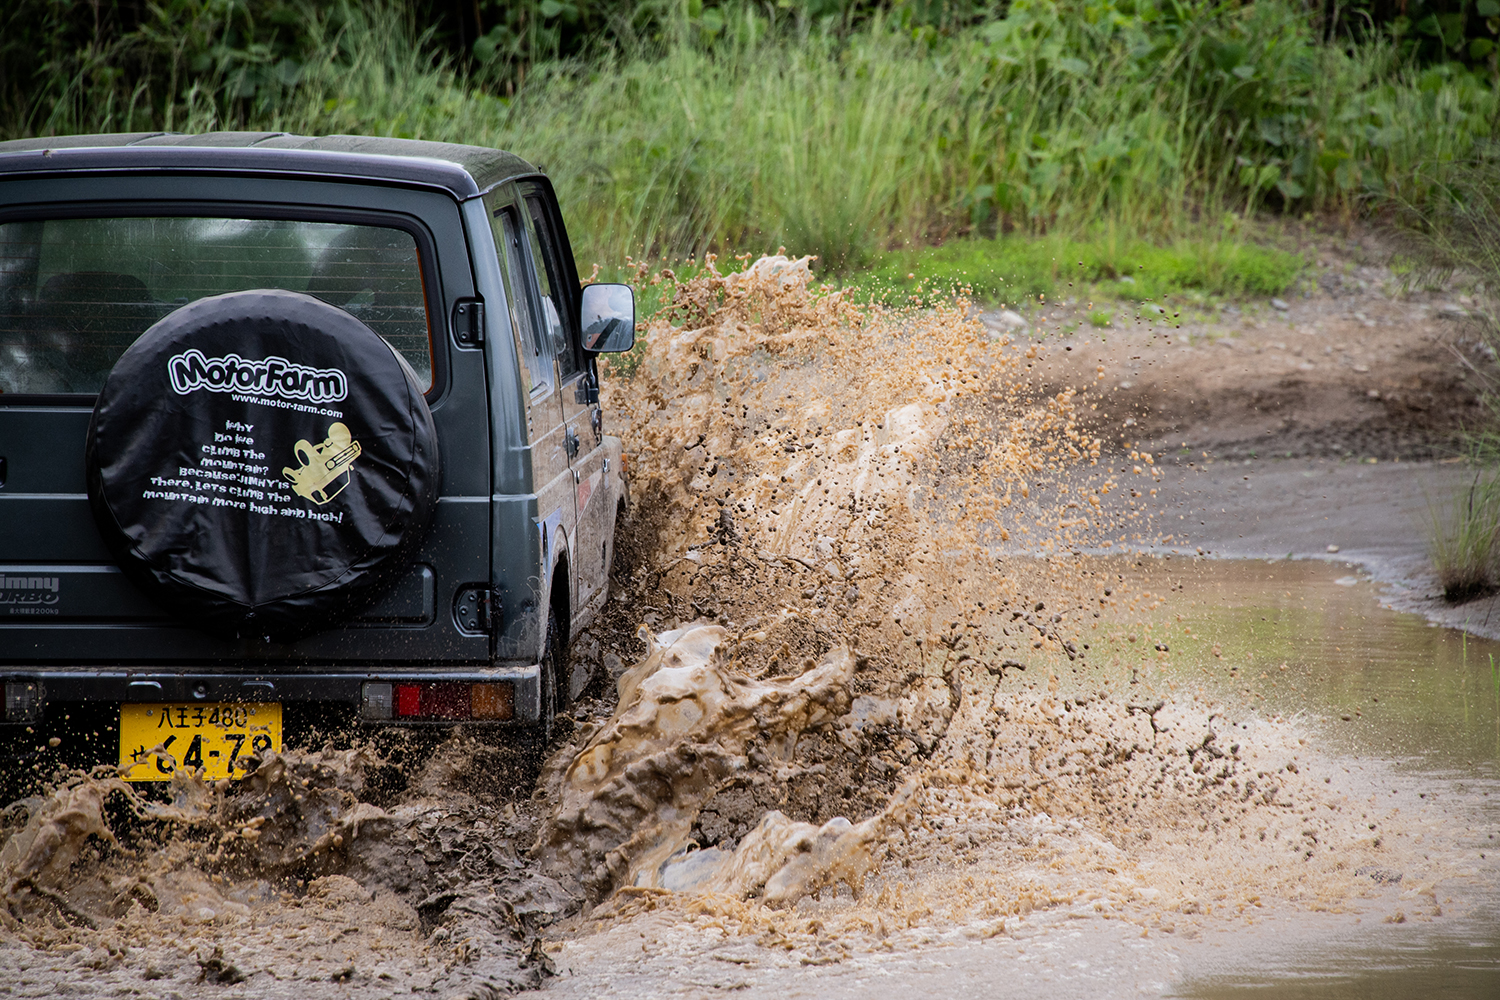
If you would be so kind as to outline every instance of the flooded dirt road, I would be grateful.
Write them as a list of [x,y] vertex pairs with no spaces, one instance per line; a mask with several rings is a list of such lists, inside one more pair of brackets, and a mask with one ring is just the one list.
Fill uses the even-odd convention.
[[[1317,806],[1251,811],[1253,828],[1197,813],[1223,830],[1183,829],[1171,805],[1148,816],[1060,819],[1064,810],[1029,810],[998,830],[946,801],[926,820],[963,847],[906,867],[888,864],[866,893],[897,885],[924,896],[917,919],[879,936],[832,937],[847,948],[836,963],[820,962],[815,944],[785,950],[745,941],[733,923],[675,902],[570,939],[559,952],[560,979],[548,991],[566,996],[704,995],[709,988],[769,996],[857,996],[894,989],[922,996],[1240,996],[1410,996],[1415,989],[1462,997],[1491,996],[1500,972],[1500,677],[1489,659],[1500,647],[1380,606],[1379,587],[1354,567],[1317,561],[1219,561],[1181,558],[1108,562],[1132,592],[1150,585],[1183,597],[1152,637],[1171,657],[1139,656],[1125,622],[1104,620],[1101,654],[1084,676],[1054,658],[1060,708],[1084,714],[1066,695],[1101,683],[1127,705],[1214,703],[1237,756],[1251,746],[1282,751],[1273,773],[1306,781],[1287,794]],[[976,916],[1017,887],[994,879],[997,871],[1049,892],[1048,904],[987,921]],[[861,910],[861,903],[843,893],[832,904],[801,904],[796,913],[828,925]],[[1001,682],[995,704],[1029,704],[1026,682]]]
[[[24,995],[291,996],[718,995],[866,996],[895,989],[917,996],[1218,996],[1267,982],[1288,997],[1364,983],[1367,996],[1459,967],[1450,996],[1491,996],[1500,967],[1493,839],[1500,834],[1500,690],[1487,643],[1381,607],[1383,589],[1422,545],[1406,518],[1452,466],[1340,462],[1296,453],[1277,468],[1134,442],[1109,365],[1093,363],[1064,386],[1045,367],[1077,344],[996,337],[965,306],[918,313],[871,310],[814,287],[805,261],[766,257],[747,269],[684,283],[630,376],[610,379],[608,403],[630,451],[633,502],[606,615],[573,648],[581,696],[540,771],[485,732],[458,732],[434,748],[350,736],[264,760],[254,777],[231,786],[180,780],[164,801],[141,798],[105,771],[63,778],[3,812],[0,990]],[[1300,534],[1282,550],[1276,519],[1249,530],[1253,489],[1339,482],[1286,507]],[[1316,554],[1323,560],[1227,561],[1197,556],[1205,553]],[[1361,531],[1382,558],[1340,563]],[[1342,518],[1338,540],[1322,540],[1327,517]],[[1245,552],[1242,534],[1275,544]]]

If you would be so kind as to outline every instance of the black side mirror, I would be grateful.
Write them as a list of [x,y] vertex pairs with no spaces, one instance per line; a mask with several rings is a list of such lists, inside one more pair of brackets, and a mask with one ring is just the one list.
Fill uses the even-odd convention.
[[630,350],[635,344],[635,309],[633,291],[627,284],[598,283],[584,286],[581,296],[581,318],[584,349],[597,353],[616,353]]

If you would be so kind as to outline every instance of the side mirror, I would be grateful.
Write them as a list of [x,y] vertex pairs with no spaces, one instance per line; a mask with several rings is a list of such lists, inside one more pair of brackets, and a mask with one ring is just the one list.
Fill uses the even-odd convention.
[[630,350],[635,344],[635,309],[633,291],[627,284],[598,283],[584,286],[581,297],[581,319],[584,348],[590,352],[603,353],[616,353]]

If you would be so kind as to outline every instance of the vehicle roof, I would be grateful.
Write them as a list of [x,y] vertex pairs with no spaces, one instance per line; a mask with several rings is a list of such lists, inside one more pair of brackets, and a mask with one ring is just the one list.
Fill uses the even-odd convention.
[[280,132],[225,132],[191,135],[163,132],[143,132],[34,138],[0,142],[0,175],[36,172],[213,170],[317,174],[420,183],[444,188],[461,198],[473,197],[512,177],[539,172],[536,167],[510,152],[484,147],[443,142],[347,135],[313,137]]

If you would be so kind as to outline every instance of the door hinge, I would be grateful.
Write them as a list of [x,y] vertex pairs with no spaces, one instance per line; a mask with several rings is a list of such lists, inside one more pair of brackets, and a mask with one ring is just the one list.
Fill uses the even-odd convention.
[[493,597],[489,587],[482,585],[470,585],[458,588],[454,600],[454,620],[460,632],[476,635],[489,634],[492,630],[493,618],[492,611]]
[[454,339],[461,348],[478,349],[484,341],[484,303],[478,299],[466,298],[455,302],[453,319]]
[[579,381],[575,390],[575,402],[581,405],[597,405],[600,400],[600,390],[597,378],[592,371],[586,373]]

